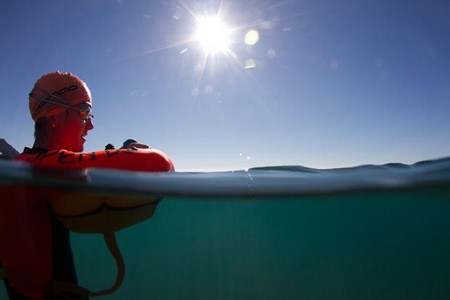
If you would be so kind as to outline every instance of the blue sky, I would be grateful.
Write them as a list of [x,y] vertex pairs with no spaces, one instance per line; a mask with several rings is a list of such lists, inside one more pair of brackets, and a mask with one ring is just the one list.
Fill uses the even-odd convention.
[[[95,129],[89,133],[85,151],[101,150],[108,142],[119,146],[126,138],[133,138],[165,152],[172,158],[178,170],[229,170],[272,165],[301,165],[320,168],[399,162],[407,163],[448,156],[450,151],[450,1],[312,1],[291,0],[281,1],[257,0],[242,1],[100,0],[44,1],[4,0],[0,4],[2,44],[0,48],[0,86],[3,93],[0,136],[19,150],[33,144],[33,122],[29,116],[27,95],[36,80],[43,74],[56,70],[73,72],[87,82],[93,94]],[[194,38],[197,17],[217,14],[229,26],[231,43],[227,52],[207,55]],[[252,45],[245,44],[244,37],[251,29],[259,33],[259,41]],[[244,67],[251,60],[252,68]]]

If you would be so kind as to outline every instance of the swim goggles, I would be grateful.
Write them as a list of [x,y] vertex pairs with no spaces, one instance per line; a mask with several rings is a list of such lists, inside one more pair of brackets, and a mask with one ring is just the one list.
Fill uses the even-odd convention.
[[[53,94],[51,94],[38,86],[34,86],[33,90],[29,93],[29,96],[39,101],[63,107],[70,109],[77,110],[79,113],[80,118],[84,120],[87,120],[94,117],[95,116],[90,113],[90,108],[80,108],[73,105],[72,105],[65,100]],[[37,90],[47,95],[49,97],[47,98],[42,98],[35,95],[32,93]]]

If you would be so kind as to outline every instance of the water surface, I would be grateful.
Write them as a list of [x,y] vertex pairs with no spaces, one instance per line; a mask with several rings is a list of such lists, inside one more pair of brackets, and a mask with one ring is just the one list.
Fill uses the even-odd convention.
[[[2,165],[1,184],[20,181],[27,185],[31,182],[43,185],[107,191],[117,194],[151,194],[166,195],[151,219],[116,233],[127,267],[125,281],[116,293],[98,299],[393,299],[449,299],[450,243],[450,158],[409,165],[362,166],[354,168],[322,170],[294,166],[251,169],[247,171],[208,173],[150,174],[89,170],[90,183],[76,183],[43,175],[30,175],[29,167]],[[99,234],[74,234],[73,245],[80,283],[94,290],[108,287],[115,280],[115,265]]]

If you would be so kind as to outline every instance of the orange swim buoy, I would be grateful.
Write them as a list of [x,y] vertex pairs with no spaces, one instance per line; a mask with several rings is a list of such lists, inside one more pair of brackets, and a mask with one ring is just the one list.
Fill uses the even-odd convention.
[[[137,213],[133,212],[133,208],[148,209],[147,215],[151,216],[151,206],[156,204],[158,199],[151,196],[146,198],[120,195],[105,195],[98,192],[89,192],[76,190],[72,191],[53,193],[48,197],[52,211],[69,230],[85,233],[95,233],[104,232],[105,228],[100,226],[101,222],[106,222],[112,227],[108,230],[117,231],[140,221]],[[175,170],[171,161],[164,153],[154,149],[113,149],[87,153],[78,153],[65,150],[55,150],[34,152],[26,151],[15,159],[31,163],[35,167],[44,167],[59,170],[78,170],[90,168],[114,169],[147,172],[170,172]],[[108,213],[109,221],[99,219],[99,212]],[[84,181],[83,174],[77,174],[77,181]],[[121,215],[121,217],[114,217],[114,215]]]
[[[10,285],[25,296],[43,298],[49,289],[85,295],[101,295],[115,291],[121,284],[124,274],[124,264],[114,238],[114,232],[148,219],[152,216],[160,199],[156,196],[140,197],[124,195],[112,195],[107,192],[91,192],[71,189],[8,185],[0,186],[3,199],[0,202],[0,260]],[[52,266],[51,255],[51,236],[50,213],[56,216],[63,225],[70,230],[83,233],[102,233],[118,267],[118,274],[114,287],[100,292],[92,292],[72,284],[51,281]],[[89,168],[96,168],[148,172],[170,172],[175,170],[171,161],[163,152],[152,149],[112,149],[86,153],[78,153],[65,150],[34,151],[30,150],[19,155],[15,160],[27,162],[37,169],[68,170],[81,170]],[[83,182],[83,175],[77,175],[77,180]]]
[[173,163],[165,154],[160,151],[153,149],[112,149],[93,152],[80,153],[64,150],[52,150],[41,152],[26,152],[19,155],[15,160],[27,161],[36,167],[44,167],[68,170],[77,170],[89,168],[101,168],[127,170],[132,171],[155,172],[169,172],[174,171]]

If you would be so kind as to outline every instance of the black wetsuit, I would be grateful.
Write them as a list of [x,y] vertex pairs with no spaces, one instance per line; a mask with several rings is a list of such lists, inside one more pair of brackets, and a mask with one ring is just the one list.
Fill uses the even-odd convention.
[[[53,273],[52,280],[66,282],[77,284],[77,280],[74,263],[70,241],[70,236],[69,232],[53,215],[51,220],[52,228],[52,249]],[[8,294],[11,300],[20,300],[31,299],[33,298],[25,297],[18,293],[5,281]],[[80,297],[69,295],[61,295],[50,293],[44,299],[49,300],[76,299],[80,299]]]
[[[52,275],[52,280],[77,284],[77,280],[74,263],[70,240],[70,232],[51,214],[52,242],[52,260],[53,264]],[[5,280],[6,287],[10,300],[23,300],[34,299],[32,298],[26,297],[18,293],[12,288],[9,285],[7,280]],[[62,295],[49,292],[45,299],[46,300],[53,300],[82,299],[78,296],[70,295]],[[32,153],[45,152],[45,149],[37,148],[30,149],[25,147],[24,153]]]

